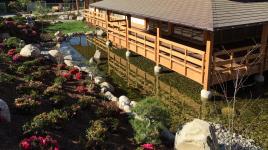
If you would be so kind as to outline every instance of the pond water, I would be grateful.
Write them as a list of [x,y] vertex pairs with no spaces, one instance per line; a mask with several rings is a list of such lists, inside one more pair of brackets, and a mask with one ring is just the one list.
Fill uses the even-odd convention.
[[[268,106],[267,99],[261,98],[246,100],[242,99],[236,102],[236,109],[234,113],[227,107],[227,103],[225,100],[218,98],[205,102],[200,100],[200,92],[202,87],[193,81],[187,79],[177,74],[177,73],[166,70],[158,76],[155,76],[153,72],[154,63],[138,55],[132,54],[130,58],[125,58],[125,49],[107,48],[105,44],[106,39],[91,37],[88,41],[89,46],[84,46],[86,44],[73,46],[76,51],[69,53],[77,53],[77,56],[82,57],[76,59],[77,61],[82,60],[88,60],[93,57],[96,50],[100,50],[103,56],[102,60],[98,64],[99,69],[116,88],[115,96],[126,95],[132,100],[139,101],[144,98],[150,96],[155,96],[159,97],[170,111],[172,120],[170,130],[176,132],[184,123],[193,119],[194,118],[199,118],[223,124],[227,127],[230,119],[228,119],[230,113],[235,114],[234,129],[238,133],[254,139],[264,147],[268,146],[264,143],[268,143],[267,125],[268,121],[268,112],[267,110]],[[229,104],[233,104],[230,101]]]

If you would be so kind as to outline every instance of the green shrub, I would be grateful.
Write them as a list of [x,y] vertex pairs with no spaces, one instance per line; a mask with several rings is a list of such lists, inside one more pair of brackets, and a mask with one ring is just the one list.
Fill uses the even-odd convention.
[[63,86],[59,85],[54,84],[54,85],[47,87],[48,88],[44,91],[44,95],[47,96],[51,96],[51,95],[63,93],[62,88],[62,87]]
[[42,58],[37,58],[35,59],[23,62],[23,66],[24,65],[28,67],[36,66],[41,65],[39,64],[43,61]]
[[133,112],[134,112],[140,117],[144,119],[147,119],[151,121],[158,122],[162,123],[164,126],[169,126],[170,124],[170,115],[168,110],[160,100],[154,97],[150,97],[143,100],[138,103],[137,103],[136,107],[133,108]]
[[91,124],[90,128],[87,129],[86,134],[87,140],[91,142],[94,141],[103,142],[107,136],[107,133],[108,129],[105,124],[102,120],[97,120],[90,123]]
[[138,119],[132,118],[130,122],[133,128],[135,134],[134,137],[137,143],[150,143],[159,144],[160,142],[160,134],[162,129],[170,125],[170,116],[167,109],[165,108],[159,99],[152,97],[151,98],[147,98],[141,101],[133,108],[133,112],[137,114],[141,119],[140,120]]
[[30,121],[28,122],[22,127],[24,132],[27,133],[40,132],[44,131],[49,128],[60,127],[64,122],[68,120],[68,113],[65,111],[57,109],[56,109],[52,111],[47,113],[48,112],[45,112],[36,116]]
[[109,131],[112,132],[117,130],[119,126],[119,120],[116,118],[109,117],[107,118],[102,119],[105,123],[108,128]]
[[60,77],[56,77],[54,80],[54,84],[58,85],[62,85],[65,81],[66,83],[66,78]]
[[146,143],[159,144],[161,142],[160,137],[161,130],[162,126],[159,122],[152,122],[148,120],[145,120],[131,119],[130,122],[133,128],[134,132],[134,138],[136,142],[140,144],[142,143]]
[[10,49],[14,48],[19,47],[19,44],[21,40],[19,38],[15,37],[11,37],[7,39],[4,41],[4,44],[7,49]]
[[25,75],[23,79],[24,81],[29,82],[33,80],[33,76],[29,75]]
[[21,74],[25,74],[27,72],[28,68],[27,66],[23,65],[19,66],[17,69],[17,73]]
[[32,78],[36,80],[40,80],[44,79],[45,75],[46,77],[46,71],[42,70],[37,70],[39,71],[36,71],[30,74],[34,77]]
[[97,108],[95,112],[96,116],[101,117],[112,117],[117,116],[119,115],[121,110],[113,103],[109,102],[102,102]]

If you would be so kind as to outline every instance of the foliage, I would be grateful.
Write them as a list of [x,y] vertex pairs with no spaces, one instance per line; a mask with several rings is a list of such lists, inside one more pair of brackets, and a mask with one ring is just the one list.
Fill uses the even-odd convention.
[[22,65],[17,68],[17,73],[21,74],[25,74],[28,70],[28,67],[26,65]]
[[11,37],[9,38],[5,40],[4,39],[4,44],[7,50],[8,49],[12,49],[20,46],[19,45],[19,44],[21,40],[19,38],[15,37]]
[[20,143],[20,148],[23,150],[31,150],[29,149],[34,150],[36,149],[41,150],[59,150],[58,142],[56,140],[49,136],[34,136],[36,135],[32,136],[28,138],[23,139]]
[[91,124],[90,128],[88,128],[86,132],[86,136],[89,142],[94,141],[103,142],[107,136],[107,133],[108,129],[104,122],[101,120],[95,120],[97,121],[93,121],[89,124]]
[[78,103],[82,109],[85,109],[89,107],[94,103],[96,102],[96,98],[95,97],[83,95],[82,97],[81,95],[81,97],[78,102]]
[[136,107],[133,108],[133,112],[135,113],[140,117],[144,119],[147,119],[154,122],[158,122],[164,125],[165,126],[169,126],[170,122],[170,115],[168,110],[160,100],[154,97],[148,97],[150,98],[146,98],[138,103],[137,103]]
[[60,85],[54,84],[54,85],[47,87],[47,88],[44,92],[45,95],[50,96],[50,95],[62,93],[62,86]]
[[65,81],[66,83],[66,78],[60,77],[56,77],[54,80],[54,84],[58,85],[62,85]]
[[68,113],[65,111],[57,109],[56,109],[52,111],[47,113],[48,112],[45,112],[36,116],[30,121],[23,125],[23,131],[26,133],[31,133],[37,131],[41,131],[41,132],[48,128],[51,128],[59,126],[65,121],[68,120]]
[[83,85],[80,85],[76,87],[76,91],[81,94],[84,94],[88,92],[88,91],[87,87]]
[[170,120],[168,111],[163,105],[159,99],[152,97],[145,99],[141,101],[133,108],[133,112],[138,115],[141,119],[132,118],[131,120],[131,124],[133,128],[135,133],[134,137],[137,143],[150,143],[159,144],[160,142],[160,133],[162,129],[170,124]]
[[114,117],[119,115],[120,114],[120,110],[114,103],[106,102],[102,102],[95,112],[95,114],[99,117]]
[[15,103],[14,101],[16,109],[22,112],[26,113],[33,112],[41,103],[35,100],[28,96],[25,96],[15,99]]
[[8,84],[13,83],[16,79],[14,76],[0,72],[0,85],[1,83],[4,84]]
[[160,130],[162,127],[162,125],[158,122],[152,122],[148,120],[144,120],[132,119],[130,122],[132,126],[135,133],[134,138],[137,143],[148,143],[159,144],[161,142],[160,139]]

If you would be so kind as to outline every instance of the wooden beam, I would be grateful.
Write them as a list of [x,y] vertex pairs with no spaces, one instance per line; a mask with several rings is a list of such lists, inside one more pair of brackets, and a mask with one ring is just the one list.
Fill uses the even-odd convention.
[[261,63],[260,70],[260,74],[262,74],[265,68],[265,65],[267,65],[266,62],[267,48],[268,32],[268,24],[264,24],[263,26],[261,38],[261,46],[260,48],[261,60],[262,58]]
[[205,69],[204,80],[203,87],[205,90],[209,90],[210,88],[211,79],[212,75],[212,71],[213,71],[211,67],[212,59],[213,48],[214,40],[214,36],[213,32],[206,31],[207,36],[206,34],[205,38],[206,36],[206,51],[205,56],[206,54],[205,59]]
[[168,35],[172,35],[174,32],[174,27],[172,23],[168,23]]
[[127,15],[126,17],[128,18],[126,18],[128,21],[128,25],[130,29],[131,27],[131,15]]
[[128,32],[129,25],[129,21],[127,17],[126,19],[126,48],[128,51],[129,47],[129,46],[128,38],[129,40],[128,35],[129,30]]

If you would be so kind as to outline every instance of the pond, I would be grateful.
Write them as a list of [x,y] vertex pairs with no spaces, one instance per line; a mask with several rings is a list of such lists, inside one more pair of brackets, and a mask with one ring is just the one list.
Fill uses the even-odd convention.
[[[228,127],[230,120],[230,114],[234,114],[234,131],[247,137],[255,140],[264,147],[268,146],[264,143],[268,143],[268,135],[266,129],[268,121],[268,101],[264,98],[256,98],[248,100],[244,98],[240,98],[236,103],[236,108],[234,112],[227,106],[232,104],[232,102],[227,103],[227,101],[221,98],[217,98],[217,97],[210,101],[201,101],[199,97],[202,87],[196,83],[166,69],[161,74],[157,76],[153,74],[154,63],[142,57],[132,53],[131,57],[126,58],[125,54],[126,50],[113,47],[108,49],[105,44],[106,39],[102,38],[90,37],[88,41],[89,46],[80,46],[82,45],[73,46],[84,60],[88,60],[93,57],[96,50],[100,50],[102,54],[102,58],[98,65],[99,69],[116,88],[115,96],[126,95],[132,100],[139,101],[146,97],[152,96],[156,96],[160,98],[171,112],[172,124],[170,130],[175,133],[184,123],[193,119],[194,118],[199,118],[223,124]],[[249,90],[241,90],[245,92]]]

